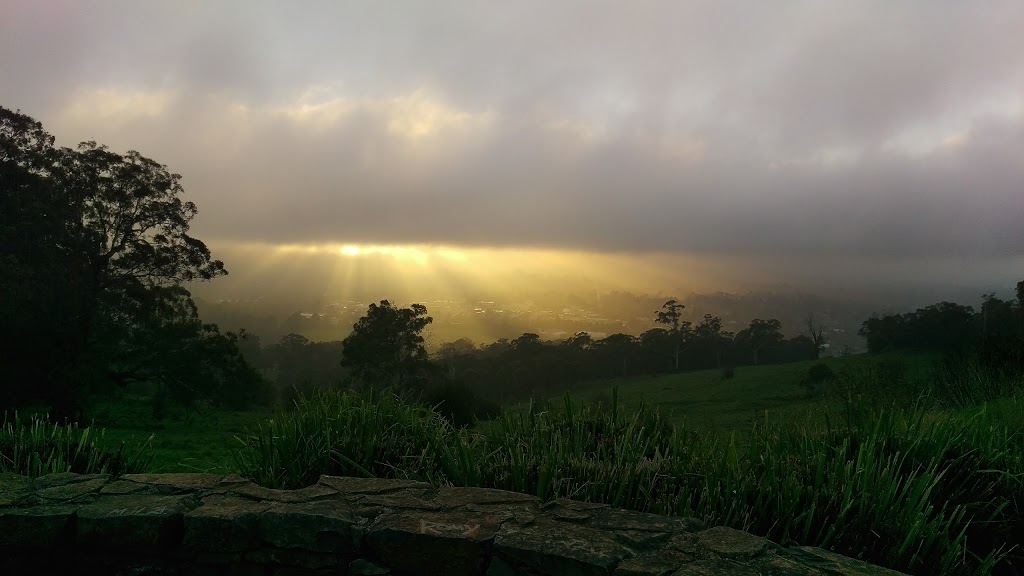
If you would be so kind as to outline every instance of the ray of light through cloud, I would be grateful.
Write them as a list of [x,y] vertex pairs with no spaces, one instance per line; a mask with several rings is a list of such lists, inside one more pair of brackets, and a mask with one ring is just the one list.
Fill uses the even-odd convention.
[[616,290],[730,289],[785,284],[815,288],[1006,284],[1020,276],[1024,255],[1024,95],[1024,5],[1018,2],[682,2],[442,3],[274,2],[162,3],[1,0],[0,5],[0,103],[39,118],[64,146],[92,138],[117,150],[136,149],[182,173],[188,196],[201,208],[193,230],[226,260],[237,278],[290,278],[328,290],[358,286],[361,275],[380,275],[391,283],[468,292],[547,281],[561,287],[578,278]]

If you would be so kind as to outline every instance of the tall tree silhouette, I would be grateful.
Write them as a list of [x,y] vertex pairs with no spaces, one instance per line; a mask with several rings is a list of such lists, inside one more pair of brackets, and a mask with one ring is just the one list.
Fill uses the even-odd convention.
[[715,357],[715,366],[721,367],[723,338],[722,327],[722,318],[709,314],[705,314],[700,322],[696,327],[694,331],[694,339],[704,357]]
[[[35,372],[33,380],[58,415],[73,412],[87,379],[95,383],[105,368],[103,359],[92,357],[97,342],[108,342],[123,330],[103,318],[133,318],[133,312],[155,306],[161,290],[187,281],[208,280],[227,274],[221,262],[213,258],[203,242],[187,234],[197,206],[181,199],[180,176],[134,150],[121,155],[93,142],[84,142],[76,149],[53,147],[53,139],[36,120],[0,106],[0,213],[5,214],[0,230],[0,257],[15,279],[4,291],[3,319],[12,321],[6,332],[51,332],[50,336],[32,340],[31,347],[16,363],[15,371],[25,374]],[[117,328],[112,335],[104,334],[105,328]],[[23,306],[30,316],[16,308]]]
[[755,365],[759,363],[760,357],[760,352],[765,348],[779,343],[783,340],[783,336],[781,332],[781,322],[774,319],[767,320],[753,319],[747,328],[738,332],[735,338],[737,342],[749,346],[753,352],[754,360]]
[[671,342],[672,349],[673,367],[677,372],[680,367],[680,359],[689,328],[689,323],[681,323],[681,314],[685,306],[674,299],[670,299],[664,303],[661,310],[657,312],[655,322],[665,325]]
[[415,382],[418,376],[429,364],[421,333],[432,321],[425,306],[413,303],[410,308],[398,308],[385,299],[378,304],[371,304],[366,314],[353,327],[353,332],[343,340],[342,366],[351,369],[353,374],[367,385],[380,386],[409,387]]
[[812,311],[807,316],[805,324],[806,332],[804,335],[810,340],[813,347],[813,359],[819,359],[821,352],[827,341],[827,337],[825,334],[825,328],[822,324],[818,323]]

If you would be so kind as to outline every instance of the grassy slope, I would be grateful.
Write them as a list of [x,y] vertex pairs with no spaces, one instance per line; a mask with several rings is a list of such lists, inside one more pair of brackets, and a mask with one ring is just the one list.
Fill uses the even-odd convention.
[[272,411],[237,411],[209,410],[193,415],[187,423],[180,415],[157,422],[152,420],[150,403],[146,398],[127,394],[115,400],[100,403],[92,409],[93,425],[104,429],[104,436],[108,441],[132,443],[143,442],[152,437],[151,444],[154,450],[154,458],[149,471],[157,473],[174,472],[196,472],[227,473],[235,470],[232,453],[240,445],[235,438],[265,419],[272,417]]
[[[691,427],[718,432],[747,431],[752,419],[762,419],[766,410],[771,418],[792,416],[817,406],[817,401],[808,399],[801,383],[809,368],[819,361],[808,361],[788,364],[738,367],[732,379],[724,380],[719,369],[667,375],[607,380],[577,385],[570,395],[578,403],[610,402],[612,387],[619,386],[619,404],[626,411],[633,411],[643,402],[649,407],[655,407],[675,423],[685,422]],[[827,364],[837,374],[849,370],[867,369],[884,360],[901,362],[910,374],[926,371],[933,359],[927,356],[880,356],[858,355],[845,358],[824,358],[820,362]],[[525,405],[519,404],[513,410],[525,410]]]
[[[816,406],[816,401],[808,400],[800,383],[813,361],[788,364],[737,368],[732,380],[722,380],[720,370],[711,370],[668,375],[607,380],[576,385],[570,394],[576,402],[610,401],[612,386],[619,386],[620,407],[626,411],[633,411],[643,402],[669,416],[673,422],[686,421],[690,427],[722,433],[749,431],[751,420],[763,418],[766,409],[772,419],[794,416]],[[158,423],[151,420],[151,406],[143,396],[128,393],[115,400],[98,403],[91,411],[94,426],[104,428],[107,441],[143,442],[151,436],[155,455],[151,468],[152,472],[234,472],[232,453],[239,445],[235,437],[273,415],[269,410],[237,412],[210,410],[194,415],[187,424],[178,413]],[[823,359],[835,372],[868,367],[880,361],[882,357],[861,355],[841,359],[833,358]],[[910,371],[925,369],[929,359],[921,356],[898,356]],[[561,392],[551,395],[551,400],[561,400]],[[510,410],[524,410],[526,405],[520,404]]]

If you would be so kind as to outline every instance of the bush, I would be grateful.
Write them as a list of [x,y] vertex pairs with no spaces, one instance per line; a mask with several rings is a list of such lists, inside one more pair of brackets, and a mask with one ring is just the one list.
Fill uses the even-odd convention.
[[819,363],[812,366],[808,370],[807,377],[809,381],[816,384],[820,384],[835,378],[835,374],[827,364]]
[[0,472],[19,474],[34,477],[52,473],[70,472],[83,474],[104,473],[115,477],[127,473],[136,473],[144,471],[152,460],[153,456],[149,440],[137,447],[131,448],[122,443],[113,448],[105,443],[102,430],[96,435],[90,428],[80,428],[75,424],[63,425],[52,423],[45,417],[34,416],[24,421],[16,412],[9,420],[6,414],[0,433]]
[[735,366],[723,366],[721,369],[721,380],[732,380],[735,375]]
[[831,368],[827,364],[819,363],[809,367],[807,374],[801,383],[805,389],[808,397],[814,397],[820,389],[821,386],[837,378]]

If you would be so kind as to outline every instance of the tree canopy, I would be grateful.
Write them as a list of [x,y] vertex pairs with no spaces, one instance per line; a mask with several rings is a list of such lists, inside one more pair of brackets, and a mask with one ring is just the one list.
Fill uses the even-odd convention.
[[765,320],[754,318],[746,329],[739,331],[736,335],[736,340],[741,343],[748,345],[752,350],[754,355],[754,365],[758,364],[760,351],[766,347],[774,345],[783,341],[784,337],[781,332],[781,323],[776,319]]
[[379,304],[370,304],[366,315],[356,322],[350,335],[343,340],[342,366],[350,369],[353,375],[365,384],[384,387],[389,386],[401,388],[411,386],[420,374],[429,365],[428,356],[421,333],[432,321],[425,306],[413,303],[410,308],[400,308],[383,299]]
[[865,338],[870,352],[880,352],[890,350],[909,349],[932,350],[947,353],[956,353],[965,351],[975,343],[976,337],[974,326],[975,322],[975,310],[971,307],[948,302],[940,302],[909,313],[873,317],[863,322],[858,334]]
[[672,332],[677,332],[680,328],[680,321],[682,310],[686,307],[673,298],[664,303],[661,310],[657,312],[655,322],[665,325],[668,330]]
[[[84,142],[74,149],[54,147],[54,139],[35,119],[0,106],[0,261],[7,276],[0,289],[0,320],[5,324],[2,346],[12,359],[6,368],[16,384],[3,389],[4,402],[47,401],[58,414],[68,414],[93,387],[167,373],[170,355],[143,349],[142,340],[160,341],[174,334],[181,346],[193,352],[205,345],[207,352],[220,347],[224,361],[236,357],[235,335],[229,337],[198,321],[189,293],[179,286],[186,281],[206,281],[227,274],[221,261],[213,259],[205,243],[189,235],[190,223],[198,211],[196,205],[183,200],[179,174],[133,150],[122,155],[94,142]],[[202,367],[212,366],[212,357],[192,358],[187,365],[203,380]],[[163,368],[154,371],[152,359],[164,361]],[[131,366],[140,369],[129,375]]]

